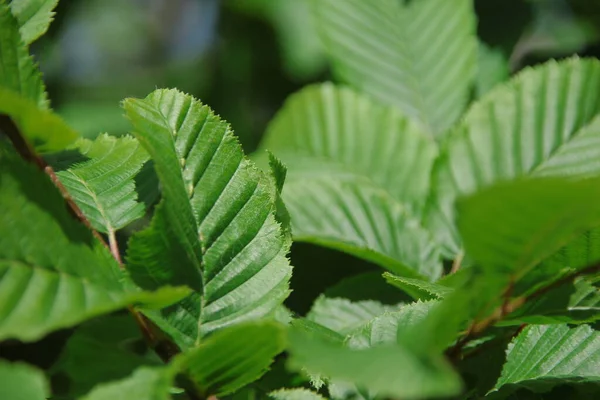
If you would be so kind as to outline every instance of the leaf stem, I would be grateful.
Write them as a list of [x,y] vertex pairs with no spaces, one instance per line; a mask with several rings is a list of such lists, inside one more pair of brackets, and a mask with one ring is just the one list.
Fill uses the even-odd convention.
[[[487,317],[479,321],[475,321],[470,325],[465,334],[456,344],[447,351],[448,356],[452,358],[458,358],[460,355],[464,346],[472,340],[478,337],[486,330],[528,302],[541,296],[565,284],[571,283],[578,277],[600,273],[600,263],[596,263],[573,273],[562,277],[548,285],[543,287],[528,295],[519,297],[509,300],[511,294],[515,283],[511,281],[503,296],[504,300],[502,305],[498,307]],[[523,325],[520,330],[525,326]]]
[[109,248],[112,254],[115,259],[119,264],[122,267],[123,264],[122,261],[119,248],[118,245],[118,241],[116,240],[116,236],[115,231],[111,229],[108,233]]

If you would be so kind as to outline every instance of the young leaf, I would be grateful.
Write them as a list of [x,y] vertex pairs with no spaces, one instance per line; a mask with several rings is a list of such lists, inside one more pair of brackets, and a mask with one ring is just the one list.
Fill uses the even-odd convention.
[[314,0],[313,4],[317,25],[329,56],[332,60],[334,73],[344,81],[382,101],[399,107],[406,114],[420,121],[434,134],[441,134],[453,124],[461,114],[468,101],[476,64],[475,14],[470,0],[423,0],[408,2],[393,0],[382,0],[375,2],[356,0],[340,2],[336,0]]
[[145,210],[144,205],[138,202],[133,179],[140,170],[148,158],[147,154],[135,139],[127,136],[118,138],[103,134],[98,137],[93,141],[82,139],[78,147],[81,153],[90,160],[73,166],[56,174],[76,202],[95,230],[112,235],[118,230],[144,215]]
[[508,385],[522,386],[538,391],[548,390],[555,385],[567,383],[573,383],[596,382],[600,381],[598,366],[600,362],[600,334],[586,325],[571,329],[565,325],[539,325],[526,327],[513,341],[509,346],[507,352],[507,358],[502,373],[493,391],[499,390]]
[[11,12],[17,20],[20,27],[19,29],[22,39],[26,45],[30,44],[41,36],[47,31],[49,26],[53,19],[55,13],[53,11],[59,0],[13,0],[10,2]]
[[[24,341],[35,341],[52,330],[72,326],[86,319],[137,303],[155,302],[154,294],[126,290],[123,285],[121,273],[107,249],[79,222],[68,213],[64,200],[46,176],[32,166],[15,157],[3,156],[0,161],[0,232],[11,232],[0,236],[0,339],[15,338]],[[189,292],[165,287],[166,292],[157,293],[162,306],[176,301]]]
[[524,180],[501,184],[485,189],[457,203],[458,217],[457,225],[463,239],[467,253],[483,267],[510,274],[515,282],[546,258],[586,231],[600,225],[600,204],[590,200],[600,196],[600,179],[594,179],[578,181],[556,178]]
[[384,305],[375,301],[368,301],[352,302],[345,299],[335,298],[328,298],[321,296],[315,302],[309,313],[307,314],[306,319],[316,323],[341,334],[345,335],[361,327],[375,317],[379,316],[387,311],[391,311],[398,307]]
[[49,386],[42,372],[28,365],[19,363],[9,363],[0,359],[0,382],[3,382],[0,386],[0,399],[15,400],[44,400],[48,398],[49,394]]
[[325,398],[318,394],[307,389],[299,388],[294,389],[283,389],[279,390],[269,393],[269,397],[275,400],[326,400]]
[[201,393],[207,397],[211,395],[223,395],[228,394],[256,380],[265,373],[275,357],[285,349],[286,342],[284,326],[273,322],[251,322],[224,329],[212,335],[196,347],[183,354],[174,361],[177,369],[189,375]]
[[388,283],[399,288],[411,296],[416,300],[423,300],[423,301],[435,299],[441,299],[453,291],[453,288],[436,283],[429,282],[417,279],[408,278],[394,275],[386,272],[382,275]]
[[290,366],[297,370],[305,369],[311,374],[322,374],[331,378],[353,382],[359,387],[377,392],[380,397],[420,398],[457,395],[461,390],[460,378],[453,371],[441,358],[428,356],[414,352],[409,348],[397,344],[356,350],[293,330],[290,334],[290,350],[291,355]]
[[442,272],[437,253],[428,235],[411,215],[418,215],[429,190],[429,176],[437,145],[418,127],[393,109],[377,105],[367,98],[349,89],[324,84],[307,88],[291,97],[269,126],[262,147],[272,150],[288,166],[288,178],[282,195],[290,213],[295,240],[306,241],[342,250],[379,264],[398,274],[421,278],[436,278]]
[[128,254],[128,267],[134,280],[143,287],[152,288],[167,284],[188,284],[194,291],[193,295],[177,305],[149,316],[183,348],[191,346],[209,333],[226,326],[273,313],[287,295],[291,268],[285,256],[289,248],[289,241],[275,218],[277,193],[274,180],[262,173],[247,160],[228,125],[197,100],[174,90],[158,90],[142,100],[129,99],[124,102],[124,107],[134,126],[136,137],[152,157],[162,188],[163,197],[149,229],[135,235],[131,241]]
[[13,91],[32,101],[35,105],[41,108],[47,108],[47,100],[45,92],[45,88],[41,78],[41,75],[29,53],[27,46],[22,41],[18,24],[5,0],[0,0],[0,87]]
[[594,162],[600,155],[600,141],[596,139],[600,132],[594,116],[600,111],[600,91],[596,90],[600,85],[600,61],[575,58],[559,62],[551,61],[542,66],[525,70],[505,84],[493,90],[481,100],[473,105],[460,125],[449,137],[434,168],[433,176],[436,201],[429,211],[428,224],[440,243],[444,245],[446,256],[453,257],[459,253],[460,242],[454,224],[454,201],[460,196],[472,193],[496,182],[523,176],[546,175],[570,176],[600,172],[600,163]]
[[148,400],[171,400],[170,393],[174,378],[174,373],[173,368],[166,367],[160,368],[141,367],[135,371],[132,375],[122,380],[99,385],[81,400],[106,400],[125,399]]
[[[17,93],[7,89],[0,87],[0,115],[5,114],[13,120],[22,135],[26,137],[36,150],[41,153],[62,150],[76,140],[79,135],[72,129],[57,115],[50,111],[41,109],[32,101]],[[6,133],[6,127],[2,128]]]

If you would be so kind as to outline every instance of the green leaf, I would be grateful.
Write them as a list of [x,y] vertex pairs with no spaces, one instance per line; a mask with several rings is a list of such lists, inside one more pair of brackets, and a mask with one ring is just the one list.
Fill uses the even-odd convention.
[[482,42],[479,42],[478,53],[477,76],[476,75],[475,89],[477,97],[480,98],[498,84],[507,80],[510,74],[508,61],[500,49],[491,48]]
[[423,0],[408,2],[393,0],[382,0],[375,2],[366,2],[359,0],[340,2],[336,0],[314,0],[313,4],[318,28],[332,62],[334,73],[342,80],[386,103],[397,106],[407,115],[419,120],[434,134],[442,134],[459,118],[469,99],[471,86],[476,66],[476,54],[475,14],[470,0]]
[[196,347],[183,354],[174,362],[178,369],[188,374],[205,397],[212,395],[221,396],[232,392],[260,378],[267,370],[273,361],[274,357],[283,351],[286,345],[285,328],[276,322],[251,322],[224,329],[212,335]]
[[[69,379],[68,393],[69,397],[76,397],[86,393],[96,384],[126,378],[132,371],[141,366],[156,366],[161,364],[160,360],[147,356],[151,353],[141,354],[137,349],[143,341],[138,327],[131,315],[112,315],[92,320],[77,328],[63,349],[59,359],[52,368],[51,373],[53,378]],[[54,393],[58,395],[64,393]]]
[[292,230],[295,240],[310,242],[338,249],[379,264],[396,273],[417,278],[437,278],[441,272],[437,250],[433,247],[428,233],[422,229],[414,216],[418,215],[429,192],[429,175],[436,152],[436,144],[416,125],[391,108],[377,105],[367,98],[349,89],[326,84],[307,88],[292,96],[270,124],[262,147],[272,150],[289,167],[283,197],[292,219]]
[[461,381],[449,365],[440,358],[422,355],[398,344],[356,350],[293,330],[290,334],[290,350],[291,355],[290,366],[297,370],[306,369],[309,373],[326,375],[330,378],[353,382],[359,387],[377,392],[380,397],[420,398],[458,395],[461,390]]
[[44,85],[42,81],[41,75],[28,51],[26,44],[22,41],[17,20],[13,16],[9,7],[4,0],[0,1],[0,88],[8,89],[19,94],[40,108],[47,108],[47,100]]
[[128,136],[117,138],[104,134],[92,141],[81,139],[77,145],[81,153],[90,160],[73,166],[57,173],[59,178],[91,224],[94,229],[112,236],[118,230],[144,215],[145,211],[144,205],[138,202],[133,179],[140,170],[148,158],[147,154],[135,139]]
[[0,386],[0,398],[14,400],[43,400],[49,397],[49,386],[42,372],[28,365],[19,363],[10,363],[0,359],[0,382],[3,382]]
[[13,0],[10,2],[11,12],[17,20],[20,27],[20,33],[23,41],[28,45],[46,33],[55,13],[53,11],[59,0]]
[[423,300],[423,301],[435,299],[441,299],[453,291],[453,289],[449,287],[436,283],[429,282],[417,279],[408,278],[394,275],[386,272],[382,275],[388,283],[402,290],[411,296],[416,300]]
[[229,325],[272,314],[287,296],[291,268],[285,256],[291,244],[275,218],[277,192],[273,178],[262,173],[245,157],[229,126],[208,108],[192,97],[173,90],[157,90],[144,100],[126,99],[124,107],[134,126],[134,133],[153,159],[162,188],[162,198],[149,229],[135,235],[129,244],[128,267],[135,282],[145,288],[154,288],[166,284],[187,284],[195,291],[191,296],[171,308],[148,315],[183,348],[192,346],[209,333]]
[[40,109],[35,103],[14,92],[0,87],[0,115],[5,114],[11,118],[19,129],[22,135],[25,136],[34,147],[36,151],[43,153],[45,152],[63,150],[75,140],[79,135],[73,130],[57,115],[49,111]]
[[525,387],[538,391],[545,391],[556,385],[570,383],[599,382],[600,378],[598,371],[598,366],[600,362],[600,334],[586,325],[571,329],[565,325],[538,325],[526,327],[510,344],[507,351],[507,358],[502,373],[494,389],[496,391],[508,385],[516,385]]
[[151,293],[126,290],[122,283],[123,278],[115,261],[105,247],[79,222],[70,215],[63,199],[46,175],[15,157],[3,156],[0,161],[0,232],[11,232],[0,236],[0,339],[15,338],[24,341],[34,341],[53,330],[72,326],[85,320],[132,304],[148,302],[156,306],[155,302],[170,304],[188,293],[179,289],[165,288],[156,295]]
[[366,324],[349,335],[346,342],[350,347],[358,349],[374,347],[378,345],[387,344],[402,343],[405,339],[405,333],[414,326],[422,322],[428,316],[430,311],[439,302],[435,301],[422,302],[417,300],[417,302],[401,306],[398,311],[388,311],[374,318]]
[[282,389],[269,393],[269,397],[276,400],[326,400],[325,398],[318,394],[307,389],[301,388],[294,389]]
[[346,335],[364,325],[374,318],[384,313],[399,308],[396,306],[388,306],[375,301],[366,301],[352,302],[348,300],[340,298],[328,298],[321,295],[315,302],[309,313],[306,315],[306,319],[316,323],[343,335]]
[[523,180],[495,185],[457,202],[458,218],[457,225],[463,239],[467,253],[483,267],[509,274],[515,282],[546,258],[586,231],[600,225],[600,204],[590,200],[600,196],[600,179],[593,179],[577,181],[560,178],[547,178],[543,179]]
[[459,253],[461,244],[455,226],[454,202],[458,197],[470,194],[497,182],[526,176],[549,175],[558,176],[591,175],[600,173],[600,164],[596,161],[600,156],[600,121],[594,118],[600,110],[600,92],[594,89],[600,86],[600,61],[575,59],[558,62],[551,61],[542,66],[525,70],[505,84],[499,86],[473,105],[459,126],[451,133],[436,163],[433,174],[435,200],[428,214],[428,225],[444,248],[445,256],[452,257]]
[[148,400],[171,400],[170,392],[174,377],[173,368],[159,368],[141,367],[135,371],[132,375],[122,380],[99,385],[81,400],[106,400],[125,399]]

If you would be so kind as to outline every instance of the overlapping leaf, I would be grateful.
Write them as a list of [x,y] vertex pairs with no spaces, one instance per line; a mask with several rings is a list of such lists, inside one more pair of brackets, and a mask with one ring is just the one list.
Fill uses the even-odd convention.
[[130,137],[117,138],[106,135],[101,135],[93,141],[82,140],[78,147],[81,153],[90,160],[56,173],[94,228],[99,231],[111,234],[144,215],[145,210],[144,205],[138,202],[133,179],[148,159],[147,154],[136,140]]
[[135,371],[132,375],[119,381],[101,384],[80,400],[105,400],[124,399],[151,400],[171,400],[170,391],[174,378],[174,369],[169,367],[159,368],[141,367]]
[[128,266],[134,280],[143,287],[155,287],[165,284],[188,284],[195,293],[175,306],[151,317],[184,348],[192,345],[209,333],[225,326],[271,314],[288,294],[288,284],[291,268],[285,256],[289,247],[289,241],[275,218],[277,191],[274,181],[256,168],[246,158],[227,124],[198,101],[175,90],[158,90],[142,100],[127,99],[124,104],[128,116],[133,123],[136,137],[152,157],[162,188],[163,197],[149,229],[134,236],[129,247]]
[[429,282],[421,280],[397,276],[389,273],[384,273],[384,277],[388,283],[399,288],[417,300],[422,300],[441,299],[453,291],[453,288],[436,283]]
[[8,234],[0,235],[0,339],[17,338],[23,341],[33,341],[53,330],[74,325],[86,319],[140,302],[158,302],[163,305],[168,305],[186,295],[187,291],[166,288],[155,296],[149,293],[126,291],[122,284],[122,276],[110,254],[92,235],[90,231],[68,214],[64,200],[46,176],[21,160],[7,155],[0,158],[0,231]]
[[0,360],[0,382],[3,382],[0,386],[0,398],[4,399],[19,400],[45,400],[49,394],[49,386],[42,372],[28,365],[19,363],[11,363]]
[[181,371],[188,374],[195,384],[201,394],[207,397],[211,395],[223,395],[228,394],[254,381],[264,374],[273,361],[274,357],[285,349],[286,341],[284,327],[274,322],[251,322],[225,329],[212,335],[198,346],[192,349],[175,361],[176,368]]
[[11,11],[17,20],[20,27],[20,33],[23,41],[28,45],[44,34],[52,21],[55,13],[53,11],[59,0],[12,0],[10,3]]
[[437,253],[428,235],[411,215],[417,215],[429,191],[429,174],[436,152],[436,145],[419,127],[390,108],[382,107],[349,89],[324,84],[310,87],[291,97],[269,126],[263,148],[271,150],[287,164],[289,171],[283,196],[292,218],[292,230],[296,240],[312,242],[342,250],[377,263],[401,275],[435,278],[442,272]]
[[31,101],[36,105],[42,108],[47,108],[47,102],[44,85],[42,81],[40,73],[32,58],[29,54],[29,50],[23,41],[19,32],[19,24],[12,14],[10,9],[5,0],[0,1],[0,87],[13,91]]
[[592,200],[600,196],[600,179],[596,178],[587,180],[575,181],[562,178],[547,178],[543,179],[524,180],[501,184],[485,189],[457,203],[458,217],[457,225],[463,239],[467,253],[484,268],[506,272],[516,282],[538,264],[581,234],[600,225],[600,204]]
[[461,390],[461,380],[442,359],[413,352],[410,348],[397,344],[357,350],[294,330],[290,335],[291,366],[296,369],[303,369],[313,374],[321,374],[331,378],[354,383],[359,387],[375,392],[380,396],[411,398],[422,398],[457,395]]
[[0,87],[0,113],[10,117],[19,130],[22,136],[25,136],[38,152],[44,153],[45,152],[62,150],[76,140],[78,134],[72,129],[57,115],[47,110],[40,109],[36,103],[13,91]]
[[318,28],[332,62],[335,74],[344,81],[386,103],[397,106],[406,114],[420,121],[434,134],[441,134],[458,119],[467,103],[476,65],[476,44],[474,11],[470,0],[425,0],[406,2],[395,0],[383,0],[372,2],[357,0],[340,1],[334,0],[313,0],[313,6]]
[[587,326],[571,328],[565,325],[532,325],[524,329],[513,341],[508,347],[506,363],[494,390],[498,390],[511,385],[524,386],[538,391],[550,389],[552,386],[569,382],[573,383],[594,382],[600,381],[600,375],[598,368],[600,361],[600,334]]
[[592,175],[600,172],[599,164],[594,161],[600,154],[598,121],[593,118],[600,110],[600,63],[596,60],[571,59],[560,62],[550,62],[542,66],[524,71],[507,83],[493,90],[480,101],[474,104],[458,128],[450,135],[434,169],[434,189],[436,200],[428,215],[428,225],[443,245],[447,256],[452,257],[459,253],[460,242],[454,224],[454,203],[457,197],[472,193],[496,182],[523,176],[546,175]]

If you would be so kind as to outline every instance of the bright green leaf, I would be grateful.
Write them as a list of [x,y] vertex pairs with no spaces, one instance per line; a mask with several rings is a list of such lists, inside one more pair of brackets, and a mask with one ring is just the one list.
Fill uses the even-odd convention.
[[578,181],[557,178],[523,180],[495,185],[457,202],[458,216],[457,225],[463,239],[467,253],[483,267],[510,274],[515,282],[546,258],[586,231],[600,225],[600,203],[590,200],[600,196],[600,179],[594,179]]
[[353,349],[293,330],[290,335],[290,350],[291,355],[290,366],[297,370],[304,369],[313,374],[320,374],[336,379],[353,382],[359,387],[377,392],[382,397],[420,398],[457,395],[461,390],[460,378],[442,358],[427,356],[414,352],[409,348],[397,344],[358,350]]
[[274,357],[283,351],[286,345],[285,328],[274,322],[250,322],[225,329],[216,333],[205,340],[198,346],[181,355],[174,362],[178,369],[188,374],[204,396],[214,395],[224,395],[232,392],[256,380],[265,373],[273,361]]
[[39,71],[32,58],[26,45],[22,40],[19,31],[19,26],[17,21],[11,13],[9,6],[2,0],[0,3],[0,88],[7,89],[19,94],[24,98],[31,101],[37,106],[41,108],[47,108],[47,100],[44,85]]
[[170,394],[171,388],[174,378],[173,368],[159,368],[141,367],[135,371],[132,375],[119,381],[106,383],[99,385],[80,400],[108,400],[125,399],[148,400],[171,400]]
[[28,45],[44,34],[52,21],[55,13],[53,11],[59,0],[12,0],[10,3],[11,11],[17,20],[20,27],[20,33],[24,42]]
[[285,256],[289,248],[289,241],[276,219],[276,186],[273,178],[262,173],[245,157],[229,126],[199,101],[174,90],[158,90],[142,100],[129,99],[124,102],[124,107],[134,126],[134,133],[153,159],[162,189],[162,201],[156,211],[150,228],[134,236],[130,243],[128,255],[128,267],[134,280],[142,287],[153,288],[166,284],[188,284],[195,292],[176,306],[148,315],[183,348],[191,346],[209,333],[226,326],[272,314],[288,294],[288,284],[291,268]]
[[420,121],[434,134],[442,134],[459,118],[469,99],[471,86],[476,66],[476,51],[475,16],[471,0],[423,0],[407,2],[396,0],[381,0],[374,2],[359,0],[340,1],[336,0],[314,0],[313,4],[318,28],[333,65],[334,73],[342,80],[386,103],[397,106],[406,114]]
[[472,193],[497,182],[525,176],[550,175],[556,176],[591,175],[600,173],[600,163],[594,161],[600,157],[600,125],[595,116],[600,110],[600,66],[600,61],[575,58],[559,62],[551,61],[542,66],[527,69],[506,83],[497,87],[472,106],[459,126],[449,136],[434,169],[434,191],[437,198],[428,214],[428,225],[444,248],[447,256],[452,257],[459,253],[461,244],[454,223],[455,218],[454,203],[458,197]]
[[588,326],[582,326],[571,329],[565,325],[533,325],[525,328],[513,341],[509,346],[507,352],[507,358],[501,376],[496,384],[494,390],[498,390],[508,385],[516,385],[525,387],[538,391],[549,390],[552,386],[567,383],[599,382],[600,378],[598,367],[600,363],[600,333],[593,330]]
[[394,275],[386,272],[382,275],[388,283],[399,288],[417,300],[422,300],[441,299],[453,291],[453,289],[449,287],[436,283],[429,282],[417,279],[408,278]]
[[77,147],[83,155],[90,160],[56,173],[95,230],[111,234],[144,215],[145,211],[144,205],[138,202],[133,179],[140,170],[148,158],[147,154],[135,139],[127,136],[118,138],[107,135],[101,135],[93,141],[81,139]]
[[0,398],[8,400],[44,400],[48,398],[49,394],[49,386],[42,372],[28,365],[19,363],[11,363],[1,360],[0,361],[0,394]]
[[78,134],[73,130],[57,115],[49,111],[40,109],[34,102],[10,90],[0,87],[0,114],[5,114],[11,118],[24,137],[26,137],[33,146],[39,152],[45,152],[62,150],[76,140]]
[[295,240],[311,242],[347,252],[378,264],[398,274],[421,278],[436,278],[442,273],[437,251],[427,233],[412,215],[418,215],[428,194],[430,170],[437,151],[435,143],[421,129],[393,109],[377,105],[367,98],[347,88],[338,88],[330,84],[307,87],[291,97],[269,126],[262,147],[273,151],[288,166],[288,175],[282,195],[292,219],[292,230]]

